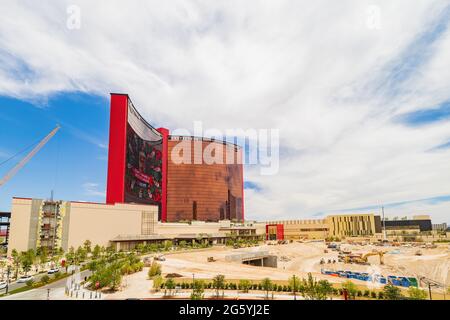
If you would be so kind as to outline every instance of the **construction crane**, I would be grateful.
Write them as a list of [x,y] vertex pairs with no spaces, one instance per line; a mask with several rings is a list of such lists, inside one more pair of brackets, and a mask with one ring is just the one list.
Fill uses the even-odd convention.
[[60,128],[60,126],[58,125],[44,138],[18,163],[9,171],[7,173],[0,181],[0,186],[4,185],[4,184],[12,178],[30,159],[50,140],[56,133]]

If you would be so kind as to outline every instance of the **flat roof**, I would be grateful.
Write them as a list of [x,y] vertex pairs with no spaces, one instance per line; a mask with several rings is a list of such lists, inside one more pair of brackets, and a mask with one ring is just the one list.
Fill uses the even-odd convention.
[[113,242],[126,241],[130,241],[149,240],[169,240],[173,238],[171,238],[166,236],[158,235],[119,235],[113,239],[109,240]]

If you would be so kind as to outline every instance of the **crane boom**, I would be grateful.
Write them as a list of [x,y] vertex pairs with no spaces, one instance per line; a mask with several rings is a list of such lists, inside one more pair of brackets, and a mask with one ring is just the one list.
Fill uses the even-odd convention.
[[59,124],[55,129],[54,129],[44,138],[34,147],[32,151],[31,151],[13,168],[0,180],[0,186],[4,185],[4,184],[16,174],[34,155],[53,137],[60,128]]

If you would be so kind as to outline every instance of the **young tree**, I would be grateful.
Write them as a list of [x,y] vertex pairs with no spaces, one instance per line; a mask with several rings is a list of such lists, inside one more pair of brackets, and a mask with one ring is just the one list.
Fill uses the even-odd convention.
[[427,295],[425,291],[415,287],[411,286],[410,288],[409,286],[408,293],[409,297],[415,300],[425,300],[427,297]]
[[44,268],[46,263],[47,263],[48,259],[48,252],[46,247],[41,247],[40,251],[39,252],[39,259],[41,267],[42,268]]
[[71,246],[66,254],[66,262],[71,265],[75,263],[75,250],[73,246]]
[[170,250],[173,246],[173,242],[169,240],[167,241],[165,241],[164,246],[164,250],[166,251]]
[[224,288],[225,282],[225,276],[220,274],[218,275],[216,275],[213,279],[213,288],[216,289],[216,296],[219,297],[219,290]]
[[352,281],[348,280],[342,284],[342,289],[346,290],[348,294],[349,297],[354,298],[356,297],[357,292],[357,288],[355,284]]
[[293,294],[296,295],[297,292],[299,292],[300,286],[300,279],[294,275],[288,279],[289,286],[291,289]]
[[17,280],[19,268],[21,262],[19,253],[18,252],[16,249],[13,249],[11,253],[11,256],[13,260],[14,270],[15,268],[15,274],[14,278],[16,278]]
[[90,240],[85,240],[83,244],[83,247],[86,252],[87,253],[91,253],[91,244],[92,244]]
[[172,290],[176,288],[175,282],[172,278],[168,278],[165,283],[165,288],[169,290],[169,297],[172,293]]
[[148,277],[151,278],[157,275],[161,275],[161,266],[157,262],[153,261],[150,268],[148,272]]
[[193,291],[191,294],[191,300],[199,300],[203,299],[204,289],[204,281],[200,280],[195,280],[193,283]]
[[153,280],[153,288],[157,293],[160,290],[161,286],[163,283],[163,278],[159,275],[155,276],[154,275],[152,282]]
[[182,248],[186,248],[187,246],[187,242],[184,240],[183,240],[179,242],[179,247]]
[[94,248],[92,252],[92,257],[93,259],[97,259],[99,258],[101,253],[101,249],[99,245],[97,244]]
[[313,277],[311,273],[308,273],[308,279],[303,279],[299,287],[300,292],[305,299],[314,300],[325,300],[329,295],[333,293],[333,288],[329,282],[325,280],[316,281]]
[[243,279],[245,280],[240,280],[239,282],[239,286],[244,293],[248,293],[248,292],[251,287],[251,282],[248,280]]
[[403,298],[403,295],[401,294],[401,290],[397,287],[391,284],[387,284],[389,285],[384,286],[383,291],[383,295],[384,299],[389,300],[399,300]]
[[2,282],[4,278],[4,268],[5,268],[7,264],[5,260],[0,260],[0,271],[1,269],[0,273],[2,276]]
[[87,252],[83,247],[79,246],[76,251],[75,254],[75,258],[76,264],[80,263],[81,262],[85,261],[85,260],[87,256]]
[[109,272],[110,276],[108,283],[110,287],[112,290],[116,290],[117,288],[121,283],[122,279],[122,275],[120,269],[120,262],[116,262],[116,263],[111,264]]
[[272,290],[273,286],[273,285],[272,281],[268,278],[264,278],[261,282],[261,286],[262,288],[266,293],[266,299],[268,299],[269,295],[269,291]]
[[30,272],[31,267],[33,264],[34,251],[33,253],[30,250],[32,250],[32,249],[29,250],[29,251],[21,252],[20,257],[21,266],[25,273],[26,276],[29,270]]

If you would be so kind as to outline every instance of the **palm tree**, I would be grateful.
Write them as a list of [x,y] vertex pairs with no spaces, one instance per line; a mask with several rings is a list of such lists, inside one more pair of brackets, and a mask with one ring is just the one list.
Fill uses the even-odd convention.
[[15,269],[15,274],[14,278],[17,279],[18,275],[19,268],[20,262],[20,256],[16,249],[13,249],[11,253],[11,255],[13,259],[14,271]]

